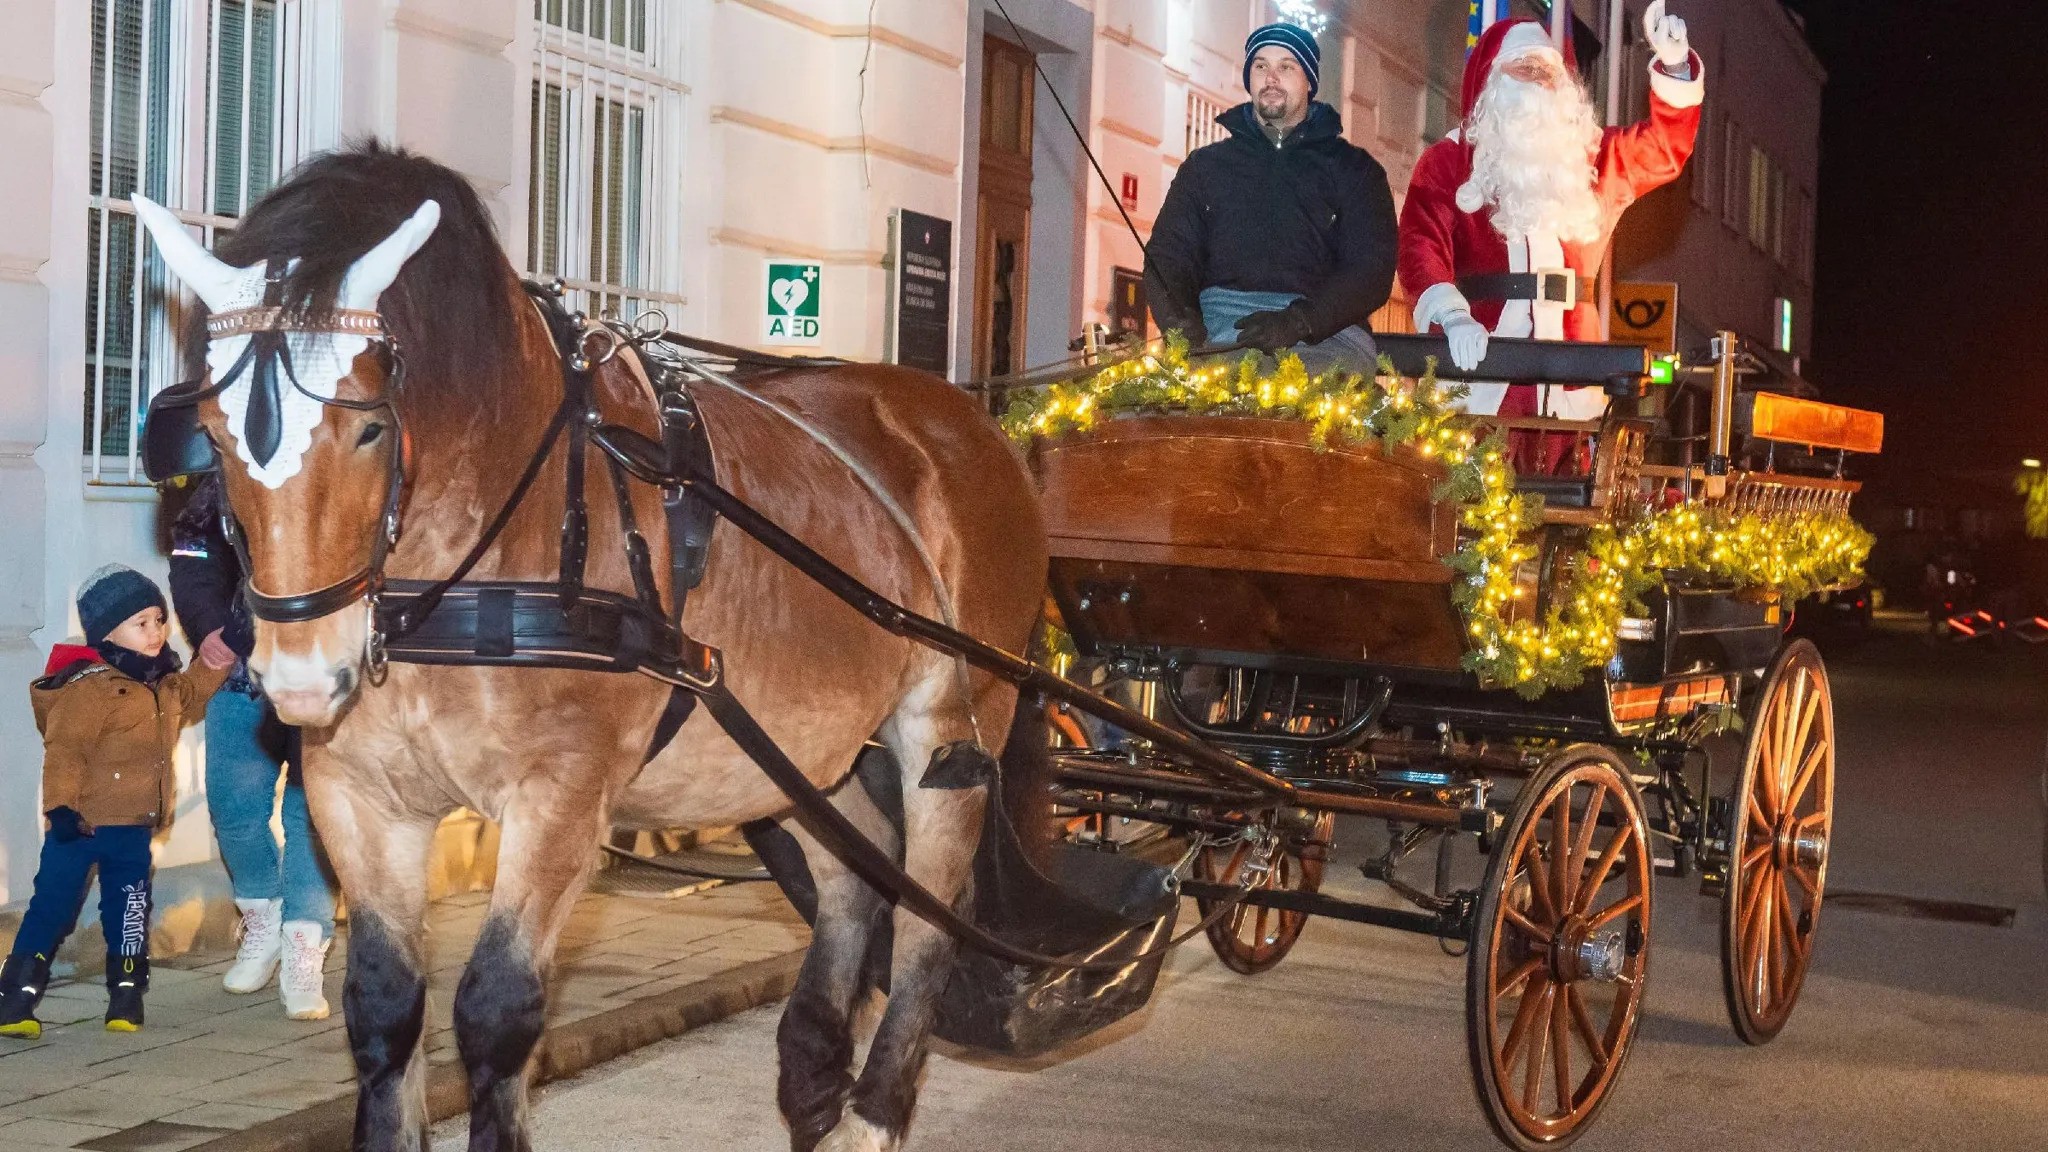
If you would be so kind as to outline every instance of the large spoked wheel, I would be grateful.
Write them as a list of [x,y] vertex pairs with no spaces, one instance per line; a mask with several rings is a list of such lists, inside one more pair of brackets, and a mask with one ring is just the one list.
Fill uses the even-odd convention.
[[[1334,813],[1319,813],[1305,830],[1284,836],[1261,871],[1257,845],[1242,839],[1202,847],[1195,856],[1194,871],[1199,880],[1235,886],[1250,882],[1253,890],[1279,890],[1312,893],[1320,889],[1327,853],[1334,831]],[[1277,964],[1295,944],[1309,916],[1304,913],[1239,904],[1206,929],[1212,948],[1227,967],[1246,975],[1262,973]],[[1215,910],[1214,902],[1197,899],[1199,911],[1206,918]]]
[[1722,962],[1725,1000],[1734,1030],[1748,1044],[1765,1044],[1781,1030],[1795,1006],[1809,967],[1826,877],[1831,827],[1835,756],[1832,704],[1827,675],[1818,651],[1806,640],[1797,640],[1781,652],[1766,675],[1747,737],[1743,767],[1733,797],[1722,931]]
[[1607,1101],[1636,1034],[1647,970],[1653,866],[1642,802],[1624,761],[1599,745],[1576,745],[1554,755],[1525,785],[1515,812],[1499,837],[1476,908],[1467,975],[1467,1049],[1479,1100],[1496,1132],[1511,1146],[1523,1150],[1561,1147],[1579,1136]]

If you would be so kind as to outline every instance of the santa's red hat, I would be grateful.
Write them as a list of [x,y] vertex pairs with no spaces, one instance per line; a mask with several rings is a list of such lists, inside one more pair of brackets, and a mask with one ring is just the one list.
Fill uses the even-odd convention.
[[[1565,51],[1559,52],[1546,25],[1534,19],[1499,20],[1486,28],[1467,57],[1461,92],[1461,122],[1468,124],[1489,79],[1500,65],[1516,57],[1532,53],[1546,53],[1569,72],[1572,46],[1570,24],[1565,25]],[[1456,204],[1462,212],[1477,213],[1483,205],[1483,195],[1476,182],[1469,178],[1456,191]],[[1472,147],[1468,127],[1460,134],[1466,151],[1469,172]]]

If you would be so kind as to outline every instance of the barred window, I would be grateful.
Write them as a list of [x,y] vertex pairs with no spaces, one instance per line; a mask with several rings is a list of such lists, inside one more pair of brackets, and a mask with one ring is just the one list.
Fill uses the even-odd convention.
[[176,346],[179,287],[137,225],[131,197],[139,192],[169,208],[209,246],[296,160],[303,141],[298,115],[317,37],[306,27],[302,0],[92,0],[91,82],[87,251],[86,377],[83,390],[86,461],[93,482],[142,483],[133,435],[149,397],[175,380],[179,367]]
[[570,287],[570,306],[629,320],[650,309],[670,309],[684,302],[678,261],[683,105],[687,90],[681,79],[681,0],[534,0],[537,35],[529,156],[527,272],[543,279],[559,277]]

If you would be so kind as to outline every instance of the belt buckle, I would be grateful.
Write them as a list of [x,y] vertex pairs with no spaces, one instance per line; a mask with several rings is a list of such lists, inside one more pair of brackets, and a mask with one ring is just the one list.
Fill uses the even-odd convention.
[[1538,283],[1537,300],[1560,304],[1568,311],[1577,306],[1577,277],[1569,268],[1537,269],[1536,274]]

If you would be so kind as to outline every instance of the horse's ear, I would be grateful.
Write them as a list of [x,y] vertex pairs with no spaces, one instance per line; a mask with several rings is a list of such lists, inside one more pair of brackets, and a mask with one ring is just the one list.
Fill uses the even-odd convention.
[[428,199],[387,238],[355,262],[343,280],[339,303],[344,309],[375,310],[380,296],[394,281],[405,262],[423,246],[436,228],[442,210],[436,200]]
[[235,268],[218,259],[199,244],[173,213],[137,193],[131,199],[141,223],[153,238],[165,262],[177,276],[189,286],[212,311],[219,311],[233,302],[235,290],[247,277],[247,270]]

